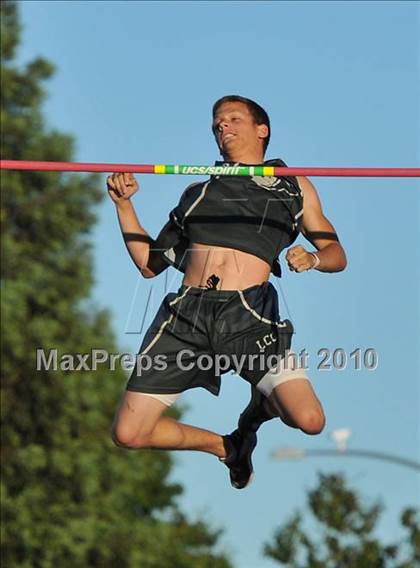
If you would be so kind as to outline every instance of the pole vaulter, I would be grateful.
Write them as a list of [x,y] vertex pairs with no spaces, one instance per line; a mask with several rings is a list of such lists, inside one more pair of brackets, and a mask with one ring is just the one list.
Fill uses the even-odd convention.
[[[117,446],[130,449],[195,450],[215,455],[228,469],[232,486],[242,490],[253,478],[252,454],[257,444],[257,432],[264,423],[274,418],[309,435],[319,434],[325,428],[325,415],[307,374],[291,349],[294,327],[290,319],[282,318],[279,298],[269,276],[281,277],[280,253],[286,249],[285,260],[289,270],[297,274],[315,270],[324,273],[337,273],[347,268],[347,258],[334,226],[324,213],[317,190],[307,176],[350,177],[420,177],[420,168],[352,168],[288,167],[281,158],[264,160],[272,129],[266,111],[254,101],[233,94],[217,100],[212,109],[212,132],[223,160],[212,165],[162,165],[104,164],[2,160],[1,169],[76,172],[107,172],[107,191],[115,206],[124,242],[133,261],[144,278],[155,278],[171,265],[184,273],[182,286],[165,296],[151,325],[145,334],[114,421],[112,438]],[[217,397],[221,384],[221,375],[232,370],[252,387],[250,401],[239,417],[236,428],[229,434],[221,435],[196,426],[181,423],[163,412],[186,391],[201,386]],[[130,198],[140,189],[133,173],[151,174],[208,175],[209,179],[188,185],[156,238],[152,238],[141,225]],[[292,245],[301,234],[312,246]],[[327,317],[334,308],[326,298],[324,312]],[[310,301],[317,301],[312,288],[307,288]]]

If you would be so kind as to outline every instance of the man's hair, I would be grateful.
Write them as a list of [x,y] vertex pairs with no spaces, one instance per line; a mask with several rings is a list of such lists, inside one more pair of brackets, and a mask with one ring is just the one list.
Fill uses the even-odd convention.
[[[263,144],[263,149],[265,153],[269,143],[271,131],[269,117],[266,111],[258,104],[254,101],[250,99],[237,95],[228,95],[221,98],[214,103],[212,113],[214,118],[218,109],[222,104],[230,102],[239,102],[245,104],[257,125],[265,124],[268,128],[268,136],[264,139]],[[213,127],[213,132],[215,135],[215,131]]]

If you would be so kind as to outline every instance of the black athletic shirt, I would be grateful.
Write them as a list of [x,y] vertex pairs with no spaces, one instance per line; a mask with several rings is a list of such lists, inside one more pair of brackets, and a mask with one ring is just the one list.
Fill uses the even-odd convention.
[[[210,245],[227,247],[250,253],[266,261],[271,267],[271,272],[276,276],[282,276],[278,257],[280,252],[294,242],[300,231],[303,211],[303,195],[295,177],[252,177],[216,175],[205,181],[192,184],[184,191],[178,204],[169,214],[169,220],[162,229],[157,238],[151,244],[148,267],[157,275],[170,265],[183,272],[190,242]],[[286,167],[285,163],[279,159],[265,161],[263,165]],[[224,162],[216,162],[216,165],[243,165]]]

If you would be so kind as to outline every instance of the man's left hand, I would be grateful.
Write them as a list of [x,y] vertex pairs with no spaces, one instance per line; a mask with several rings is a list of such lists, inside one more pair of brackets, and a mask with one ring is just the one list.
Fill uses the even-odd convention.
[[312,269],[316,263],[316,257],[312,254],[306,251],[302,245],[297,245],[289,249],[286,255],[286,259],[288,263],[289,269],[298,273],[306,271]]

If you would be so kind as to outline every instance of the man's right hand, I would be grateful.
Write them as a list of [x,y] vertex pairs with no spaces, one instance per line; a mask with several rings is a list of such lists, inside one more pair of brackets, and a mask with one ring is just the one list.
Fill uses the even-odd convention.
[[111,198],[115,203],[119,203],[123,200],[129,200],[134,193],[138,192],[139,186],[134,176],[130,173],[115,173],[107,177],[107,186],[108,192]]

